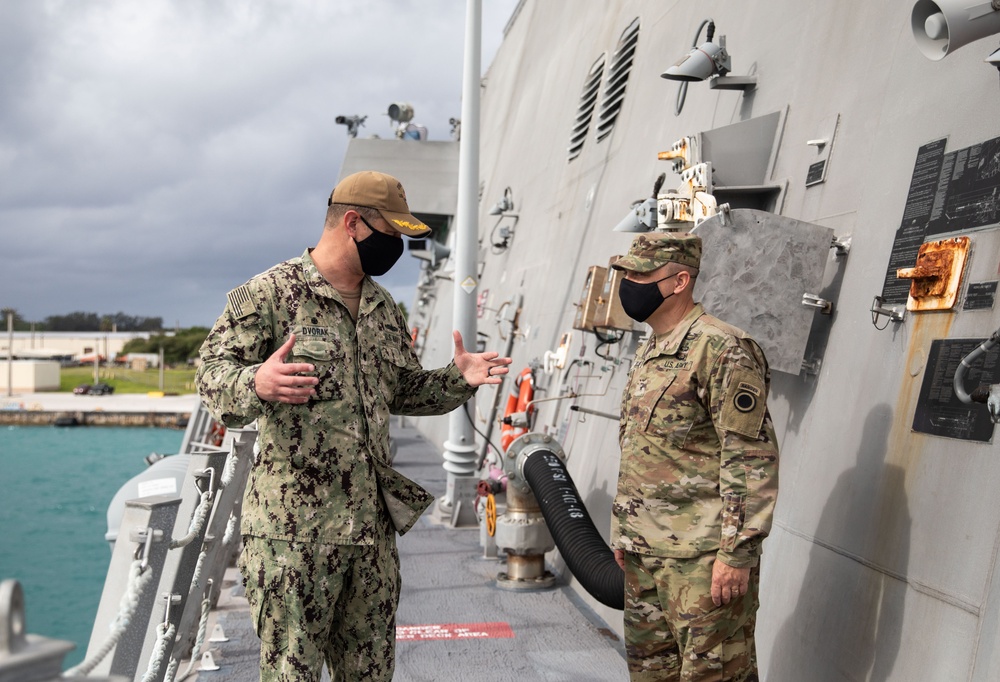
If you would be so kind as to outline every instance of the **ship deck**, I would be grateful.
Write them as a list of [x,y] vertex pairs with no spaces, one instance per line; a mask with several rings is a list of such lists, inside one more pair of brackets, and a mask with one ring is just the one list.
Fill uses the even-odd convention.
[[[497,573],[506,569],[502,560],[484,558],[477,528],[454,528],[433,524],[428,513],[398,542],[403,585],[397,619],[397,648],[395,682],[467,680],[498,682],[510,680],[567,681],[627,680],[622,640],[560,580],[548,590],[519,592],[500,589],[494,584]],[[235,568],[228,571],[224,591],[207,630],[220,623],[228,640],[207,645],[219,670],[188,677],[203,682],[242,682],[258,679],[259,642],[251,627],[248,607]],[[395,464],[399,471],[440,497],[445,491],[446,475],[441,465],[441,453],[412,426],[393,426],[393,438],[398,447]]]

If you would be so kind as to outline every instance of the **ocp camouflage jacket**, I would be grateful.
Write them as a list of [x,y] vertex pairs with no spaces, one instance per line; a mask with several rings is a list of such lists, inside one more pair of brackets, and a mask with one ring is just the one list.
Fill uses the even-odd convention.
[[762,540],[769,532],[777,493],[778,471],[778,446],[766,404],[770,375],[763,352],[747,334],[705,313],[700,303],[668,334],[652,337],[638,350],[623,396],[620,428],[621,464],[612,520],[612,545],[636,553],[681,558],[716,552],[723,562],[737,568],[756,565]]

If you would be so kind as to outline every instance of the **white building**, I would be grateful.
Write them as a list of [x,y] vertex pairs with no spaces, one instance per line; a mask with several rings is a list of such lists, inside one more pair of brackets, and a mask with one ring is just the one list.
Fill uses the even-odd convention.
[[[0,362],[0,396],[5,396],[9,393],[19,394],[58,390],[60,386],[60,363],[55,361],[15,360]],[[8,386],[13,386],[9,391]]]
[[12,347],[14,359],[33,359],[74,360],[87,359],[92,360],[95,352],[105,359],[112,359],[120,352],[128,341],[138,338],[147,339],[151,336],[150,332],[14,332],[11,344],[9,335],[0,335],[0,358],[8,358],[8,349]]

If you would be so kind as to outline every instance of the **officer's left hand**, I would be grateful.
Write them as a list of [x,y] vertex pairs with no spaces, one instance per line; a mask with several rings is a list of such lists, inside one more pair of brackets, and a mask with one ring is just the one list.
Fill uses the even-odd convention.
[[733,599],[747,593],[751,568],[735,568],[727,565],[717,558],[713,564],[711,594],[713,602],[717,606],[728,603]]
[[464,347],[461,334],[456,330],[453,335],[455,345],[454,362],[467,382],[474,388],[484,384],[501,384],[502,375],[507,374],[509,370],[507,366],[512,362],[510,357],[501,358],[497,352],[469,353]]

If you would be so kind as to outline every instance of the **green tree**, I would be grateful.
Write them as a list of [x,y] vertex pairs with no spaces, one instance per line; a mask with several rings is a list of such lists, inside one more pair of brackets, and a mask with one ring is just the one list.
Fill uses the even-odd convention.
[[51,331],[88,332],[97,332],[101,330],[100,326],[101,320],[97,313],[76,311],[65,315],[55,315],[47,317],[45,320],[46,330]]
[[13,330],[20,332],[32,331],[32,326],[34,323],[35,331],[44,331],[46,327],[41,323],[35,323],[26,320],[20,315],[16,309],[9,307],[0,308],[0,328],[5,333],[7,329],[7,317],[8,313],[13,314]]

